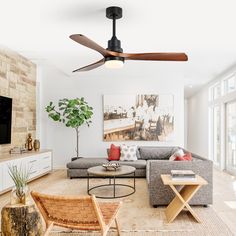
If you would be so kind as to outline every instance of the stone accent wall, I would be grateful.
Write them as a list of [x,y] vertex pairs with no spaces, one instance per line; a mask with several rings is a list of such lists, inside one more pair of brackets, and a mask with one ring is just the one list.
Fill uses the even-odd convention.
[[32,137],[35,138],[36,126],[36,65],[27,59],[16,53],[4,49],[0,49],[0,95],[12,98],[13,103],[12,120],[12,131],[11,144],[0,145],[0,159],[2,154],[8,153],[11,148],[15,146],[24,146],[26,142],[27,134],[32,132]]

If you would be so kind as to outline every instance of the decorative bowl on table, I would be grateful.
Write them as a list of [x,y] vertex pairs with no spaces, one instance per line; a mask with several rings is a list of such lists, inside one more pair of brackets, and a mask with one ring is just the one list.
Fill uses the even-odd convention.
[[107,171],[115,171],[120,168],[120,164],[116,162],[114,163],[109,162],[107,163],[106,163],[102,165],[106,170]]

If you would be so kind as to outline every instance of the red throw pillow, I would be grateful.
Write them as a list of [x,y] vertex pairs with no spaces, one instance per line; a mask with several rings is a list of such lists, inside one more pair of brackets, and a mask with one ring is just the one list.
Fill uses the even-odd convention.
[[190,152],[188,153],[187,153],[184,155],[185,159],[185,160],[190,161],[192,161],[192,156]]
[[111,161],[115,161],[113,160],[119,161],[120,159],[120,146],[116,146],[113,144],[111,144],[109,152],[108,160]]
[[191,153],[186,153],[185,155],[181,157],[182,156],[176,156],[174,160],[175,161],[192,161],[192,157]]
[[174,160],[175,161],[185,161],[185,160],[184,156],[180,157],[182,156],[176,156]]

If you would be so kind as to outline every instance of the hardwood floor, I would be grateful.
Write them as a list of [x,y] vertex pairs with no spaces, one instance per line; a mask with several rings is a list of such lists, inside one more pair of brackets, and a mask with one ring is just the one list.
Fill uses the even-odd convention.
[[[215,211],[216,211],[218,215],[225,223],[236,236],[236,226],[235,222],[236,216],[236,177],[220,171],[214,169],[214,178],[213,176],[214,190],[213,189],[214,199],[213,207]],[[30,190],[38,189],[36,190],[44,189],[48,185],[54,186],[52,185],[59,180],[62,181],[62,184],[66,184],[66,170],[56,170],[50,175],[41,178],[30,183]],[[0,209],[6,204],[8,203],[10,196],[10,192],[0,196]]]

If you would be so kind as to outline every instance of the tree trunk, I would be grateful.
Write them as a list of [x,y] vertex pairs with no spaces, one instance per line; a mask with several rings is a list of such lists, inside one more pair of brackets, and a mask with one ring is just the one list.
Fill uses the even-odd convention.
[[16,205],[7,205],[3,207],[1,212],[2,218],[1,226],[2,236],[39,236],[43,235],[43,232],[42,221],[38,211],[36,209],[35,205],[31,204],[32,205],[26,205],[18,204]]
[[79,128],[77,128],[79,127],[75,128],[76,132],[76,149],[77,159],[79,156]]

